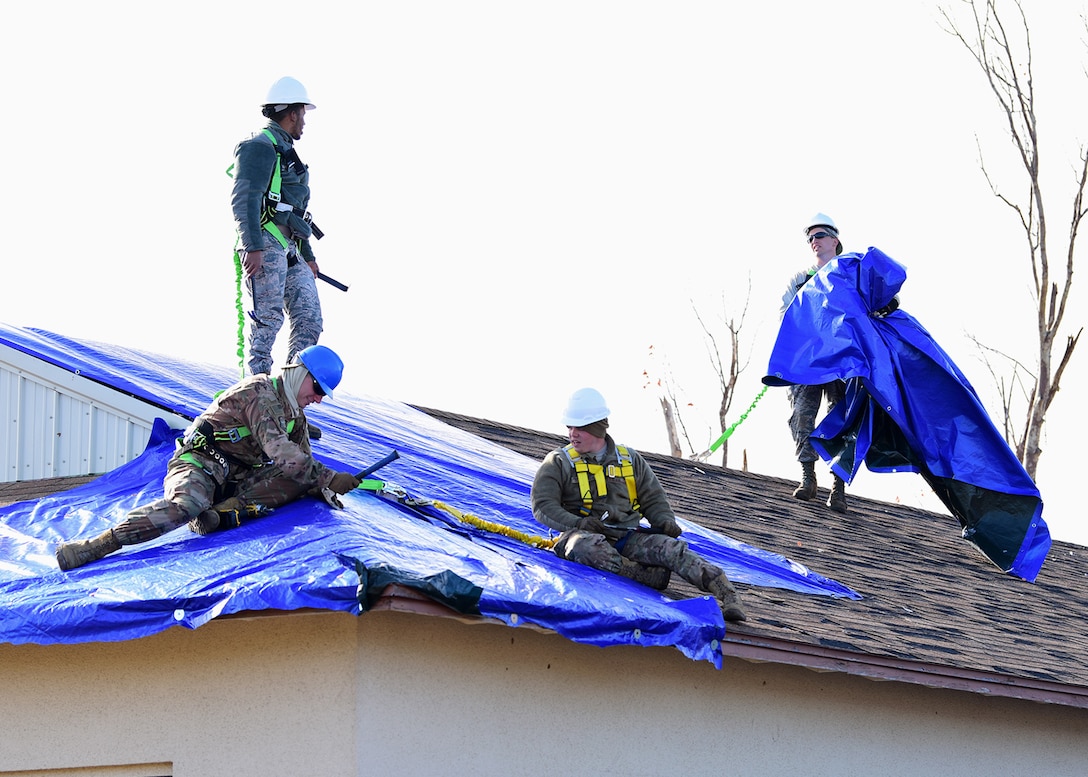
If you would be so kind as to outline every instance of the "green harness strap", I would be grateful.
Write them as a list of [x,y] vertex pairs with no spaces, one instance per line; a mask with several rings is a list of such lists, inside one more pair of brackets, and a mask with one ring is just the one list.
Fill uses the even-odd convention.
[[[272,178],[266,196],[267,200],[278,204],[281,200],[282,175],[280,162],[281,158],[275,136],[267,128],[262,131],[270,140],[276,152],[276,161]],[[263,220],[263,228],[275,238],[286,251],[288,247],[288,242],[276,224],[272,221],[271,212],[266,209]]]
[[617,452],[620,458],[620,465],[610,464],[606,468],[600,464],[590,464],[584,460],[572,444],[568,444],[563,450],[575,468],[583,501],[582,514],[589,515],[592,509],[593,499],[593,491],[590,485],[590,476],[593,477],[598,499],[607,495],[606,477],[621,477],[625,480],[632,509],[636,512],[640,511],[632,461],[629,451],[624,445],[617,445]]
[[[223,430],[212,430],[211,440],[207,439],[207,434],[199,429],[192,439],[192,448],[196,450],[210,449],[214,457],[218,459],[222,456],[210,443],[214,441],[221,442],[237,442],[252,435],[252,431],[245,425]],[[180,454],[179,459],[191,464],[202,467],[203,465],[191,452]],[[286,424],[286,433],[291,434],[295,426],[295,419],[289,419]],[[278,390],[278,377],[272,377],[272,384]],[[182,447],[183,442],[180,438],[177,442],[178,447]]]

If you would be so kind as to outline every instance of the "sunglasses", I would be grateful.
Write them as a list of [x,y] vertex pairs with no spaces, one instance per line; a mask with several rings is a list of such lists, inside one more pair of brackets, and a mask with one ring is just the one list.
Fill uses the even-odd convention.
[[315,378],[311,375],[311,379],[314,393],[319,396],[326,397],[326,392]]
[[829,237],[834,237],[834,234],[824,231],[818,231],[808,236],[807,241],[810,245],[814,240]]

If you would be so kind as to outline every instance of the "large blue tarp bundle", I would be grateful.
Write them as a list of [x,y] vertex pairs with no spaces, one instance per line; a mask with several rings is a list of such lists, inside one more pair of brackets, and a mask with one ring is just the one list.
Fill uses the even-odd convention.
[[[714,600],[703,597],[677,601],[620,577],[568,562],[516,538],[466,524],[446,512],[411,507],[359,489],[344,497],[344,510],[334,510],[318,499],[305,498],[232,530],[201,537],[182,528],[67,573],[58,570],[53,553],[59,541],[92,536],[120,522],[129,509],[162,496],[162,478],[179,432],[158,420],[145,451],[136,459],[83,486],[41,500],[0,507],[0,641],[45,644],[134,639],[177,625],[195,628],[218,616],[237,612],[314,608],[362,614],[378,591],[392,582],[412,587],[456,609],[515,624],[538,624],[576,641],[602,646],[625,644],[674,646],[690,658],[721,665],[722,616]],[[536,461],[442,423],[401,403],[338,391],[334,400],[306,410],[325,433],[314,445],[316,457],[337,469],[356,472],[395,449],[401,456],[376,474],[414,497],[455,507],[458,511],[529,536],[549,535],[532,517],[528,498]],[[0,325],[0,343],[190,419],[202,412],[215,393],[237,380],[236,371],[110,345]],[[688,543],[739,582],[835,597],[859,598],[856,592],[786,559],[682,520]]]
[[815,449],[848,483],[863,465],[876,472],[911,471],[921,474],[961,525],[963,535],[1004,571],[1034,582],[1051,545],[1038,489],[991,420],[969,381],[917,320],[901,309],[882,319],[870,316],[897,296],[906,278],[905,268],[875,247],[864,253],[847,253],[828,263],[808,281],[785,311],[764,381],[767,385],[818,385],[837,380],[847,381],[846,396],[817,427],[810,439]]

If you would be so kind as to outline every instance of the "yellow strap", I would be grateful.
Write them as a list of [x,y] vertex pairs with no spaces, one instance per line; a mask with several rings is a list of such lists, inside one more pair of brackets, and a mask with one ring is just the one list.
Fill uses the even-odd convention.
[[[617,450],[620,456],[621,463],[619,475],[625,479],[632,508],[636,512],[640,512],[632,461],[630,454],[626,447],[622,445],[617,445]],[[615,465],[609,465],[609,477],[615,477]]]
[[[588,464],[571,444],[564,448],[575,469],[583,502],[583,512],[586,516],[592,511],[593,493],[590,486],[589,475],[594,477],[597,498],[607,496],[606,470],[601,464]],[[607,468],[607,477],[621,477],[625,480],[632,508],[636,513],[640,510],[631,456],[627,448],[622,445],[617,445],[617,451],[620,457],[620,465],[609,464]]]

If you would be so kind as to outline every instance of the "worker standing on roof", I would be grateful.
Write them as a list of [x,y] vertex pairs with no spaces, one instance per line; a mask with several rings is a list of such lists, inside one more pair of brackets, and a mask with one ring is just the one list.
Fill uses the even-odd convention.
[[[547,454],[537,472],[531,489],[531,503],[535,519],[562,533],[553,547],[559,557],[625,576],[660,590],[667,587],[671,571],[718,600],[726,621],[746,620],[736,592],[723,570],[691,551],[685,541],[678,539],[682,532],[658,478],[640,454],[629,446],[617,445],[607,432],[609,411],[602,395],[593,388],[582,388],[570,397],[563,419],[571,443]],[[650,526],[640,525],[643,518]]]
[[[792,493],[795,498],[806,502],[817,495],[815,464],[819,457],[809,440],[817,424],[816,419],[822,400],[826,399],[826,414],[845,396],[846,383],[840,379],[819,385],[790,385],[788,391],[791,412],[789,426],[795,445],[797,459],[802,465],[802,480]],[[780,315],[785,311],[813,276],[844,251],[838,229],[832,218],[822,213],[817,213],[805,224],[804,233],[816,260],[812,266],[791,278],[782,297]],[[844,480],[835,473],[832,487],[826,504],[831,510],[841,513],[848,511]],[[898,306],[897,297],[889,306],[872,314],[878,317],[886,315]]]
[[290,328],[286,363],[291,363],[298,352],[317,343],[324,326],[316,281],[319,270],[309,239],[316,234],[307,209],[310,201],[309,172],[298,156],[294,143],[302,137],[308,111],[315,110],[302,83],[291,77],[282,77],[271,86],[262,106],[262,113],[269,121],[264,129],[236,145],[233,175],[232,209],[239,237],[239,254],[250,303],[248,353],[245,368],[248,375],[271,373],[273,344],[287,316]]
[[248,377],[221,393],[187,430],[167,466],[163,498],[130,511],[122,523],[92,539],[62,543],[55,553],[60,569],[69,570],[100,559],[124,546],[147,542],[188,522],[191,530],[201,535],[233,527],[308,494],[321,497],[334,507],[342,506],[338,497],[357,487],[361,481],[352,474],[332,470],[312,457],[304,408],[329,396],[341,379],[344,365],[338,355],[326,346],[315,345],[303,350],[292,364],[281,369],[277,376],[259,375]]

